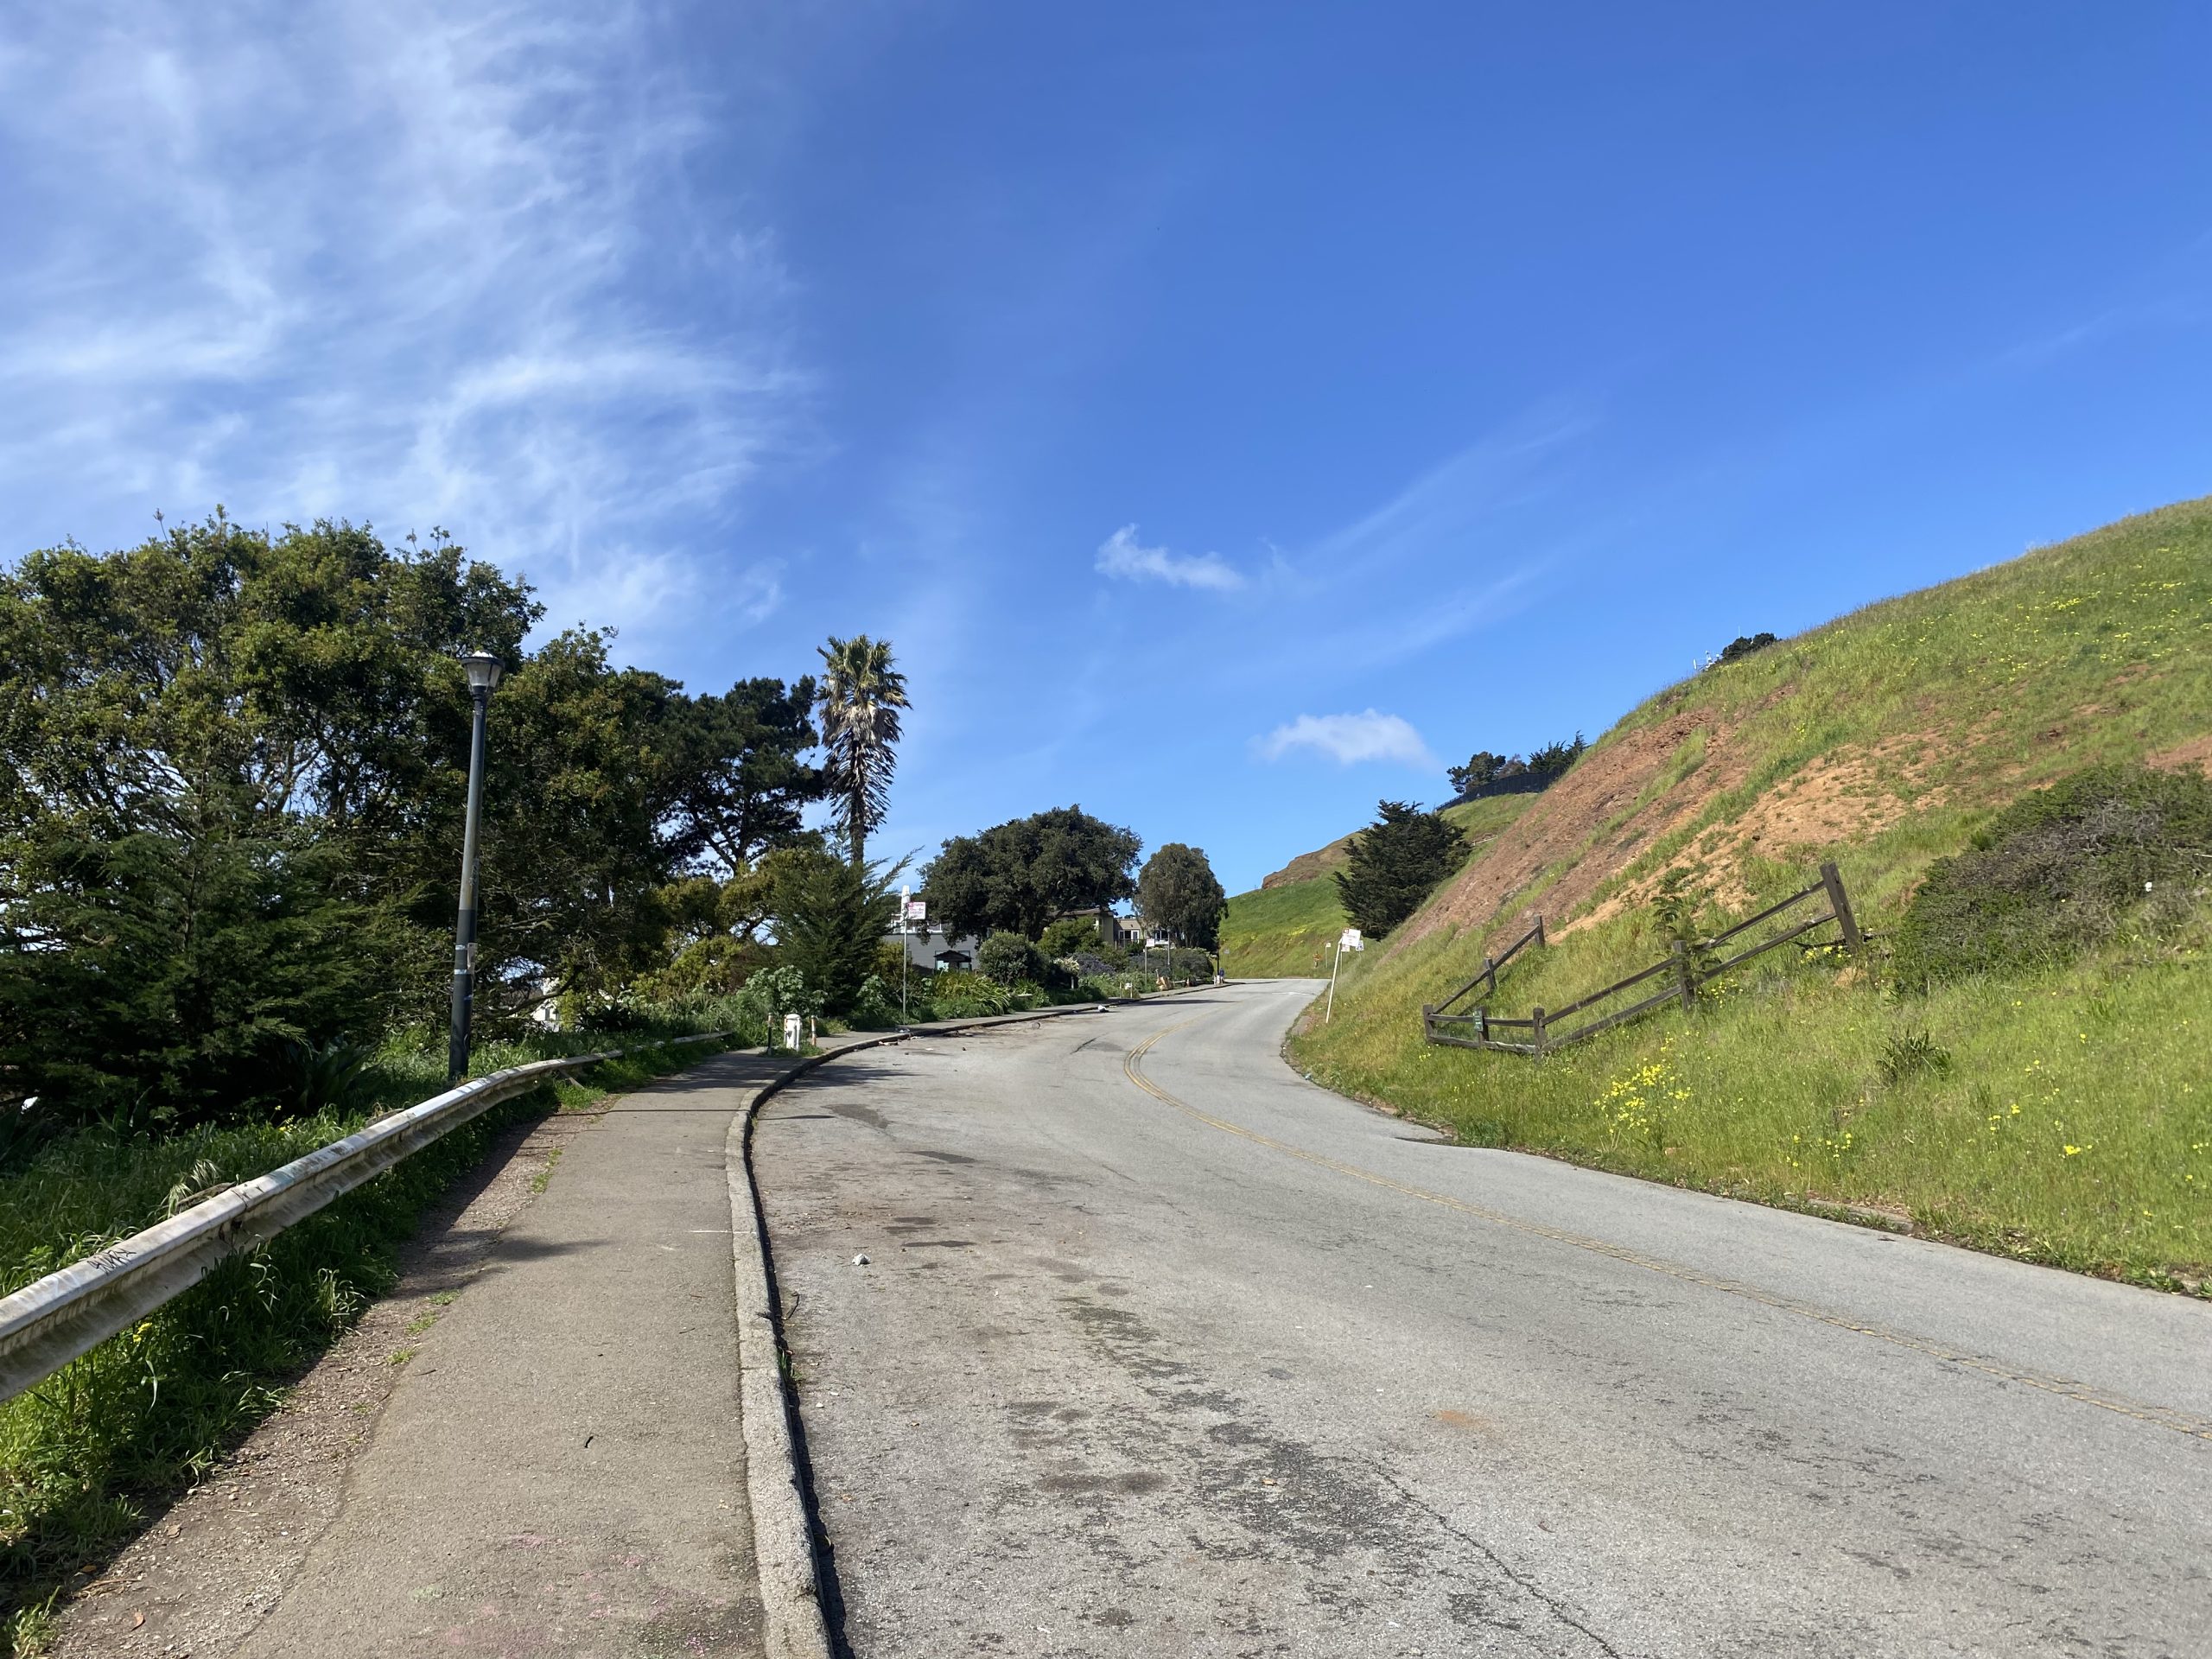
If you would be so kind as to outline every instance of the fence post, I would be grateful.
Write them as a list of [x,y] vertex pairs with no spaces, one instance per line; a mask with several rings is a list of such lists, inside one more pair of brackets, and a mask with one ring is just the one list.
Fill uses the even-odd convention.
[[1476,1011],[1478,1039],[1486,1044],[1490,1041],[1486,1007],[1478,1006]]
[[1435,1010],[1433,1005],[1423,1005],[1421,1010],[1425,1040],[1433,1037],[1433,1021]]
[[1829,860],[1820,866],[1820,873],[1835,919],[1839,922],[1843,945],[1855,956],[1861,951],[1863,941],[1836,864]]
[[1540,913],[1535,919],[1535,943],[1540,947],[1548,947],[1542,918]]
[[1544,1055],[1546,1046],[1546,1012],[1540,1005],[1532,1009],[1533,1042],[1535,1058],[1541,1058]]
[[1686,1012],[1694,1011],[1695,1004],[1695,986],[1686,943],[1678,938],[1673,942],[1672,951],[1674,974],[1681,1003]]

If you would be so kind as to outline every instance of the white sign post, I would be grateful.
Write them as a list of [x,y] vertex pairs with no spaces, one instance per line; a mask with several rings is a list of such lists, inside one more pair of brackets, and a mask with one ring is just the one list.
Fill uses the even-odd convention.
[[903,1025],[907,1016],[908,982],[911,951],[909,938],[912,923],[918,909],[925,910],[925,906],[918,904],[910,898],[910,889],[903,884],[900,889],[900,918],[899,930],[902,957],[901,982],[901,1021]]
[[786,1013],[783,1018],[784,1046],[791,1052],[798,1052],[804,1046],[804,1021],[799,1013]]
[[1341,935],[1332,960],[1332,968],[1327,1006],[1325,1014],[1325,1024],[1332,1017],[1334,991],[1342,955],[1346,949],[1357,950],[1364,949],[1360,930],[1356,927],[1347,927]]

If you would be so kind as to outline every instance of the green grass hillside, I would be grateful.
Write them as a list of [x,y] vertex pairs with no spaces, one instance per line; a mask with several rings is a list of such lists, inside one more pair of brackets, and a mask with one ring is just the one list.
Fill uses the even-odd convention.
[[[1319,870],[1306,879],[1255,889],[1230,899],[1222,932],[1223,970],[1231,977],[1325,976],[1329,972],[1328,947],[1348,923],[1338,898],[1333,872],[1343,866],[1347,855],[1342,842],[1294,860],[1281,874]],[[1501,796],[1447,808],[1443,816],[1460,827],[1471,843],[1471,856],[1478,855],[1484,843],[1522,815],[1535,796]]]
[[[2161,1283],[2202,1281],[2212,1255],[2212,996],[2203,892],[2186,925],[2115,938],[2063,967],[1900,992],[1886,969],[1884,941],[1934,860],[1959,852],[2004,804],[2093,763],[2122,760],[2178,768],[2212,758],[2212,499],[2151,512],[1948,584],[1883,602],[1663,691],[1626,716],[1380,949],[1347,963],[1332,1021],[1294,1036],[1294,1054],[1325,1081],[1438,1123],[1474,1143],[1527,1148],[1627,1173],[1789,1205],[1891,1211],[1924,1233],[2056,1264]],[[1779,950],[1705,997],[1694,1014],[1669,1009],[1542,1060],[1431,1046],[1421,1041],[1420,1006],[1443,1001],[1497,945],[1541,914],[1554,943],[1510,971],[1492,1012],[1560,1006],[1665,954],[1654,902],[1661,875],[1681,869],[1702,898],[1701,925],[1713,929],[1808,884],[1822,857],[1837,859],[1875,948],[1859,965]],[[1899,1065],[1916,1047],[1938,1065]]]

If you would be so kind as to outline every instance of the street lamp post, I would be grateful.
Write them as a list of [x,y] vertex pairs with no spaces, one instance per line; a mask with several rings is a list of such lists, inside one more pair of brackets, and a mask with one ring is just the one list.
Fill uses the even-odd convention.
[[502,665],[496,655],[479,651],[461,657],[474,706],[471,749],[466,804],[462,865],[455,938],[448,1060],[448,1083],[458,1083],[466,1076],[469,1059],[477,909],[477,849],[485,760],[486,721],[489,696],[500,678]]

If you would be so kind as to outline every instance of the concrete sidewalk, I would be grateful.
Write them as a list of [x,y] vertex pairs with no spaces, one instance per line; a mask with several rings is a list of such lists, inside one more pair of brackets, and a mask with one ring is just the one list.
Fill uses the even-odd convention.
[[753,1090],[789,1067],[759,1053],[719,1056],[620,1100],[569,1148],[544,1192],[506,1229],[481,1273],[425,1334],[346,1478],[343,1505],[275,1608],[238,1651],[242,1659],[297,1656],[414,1656],[434,1650],[517,1656],[752,1655],[760,1645],[738,1390],[725,1134]]

